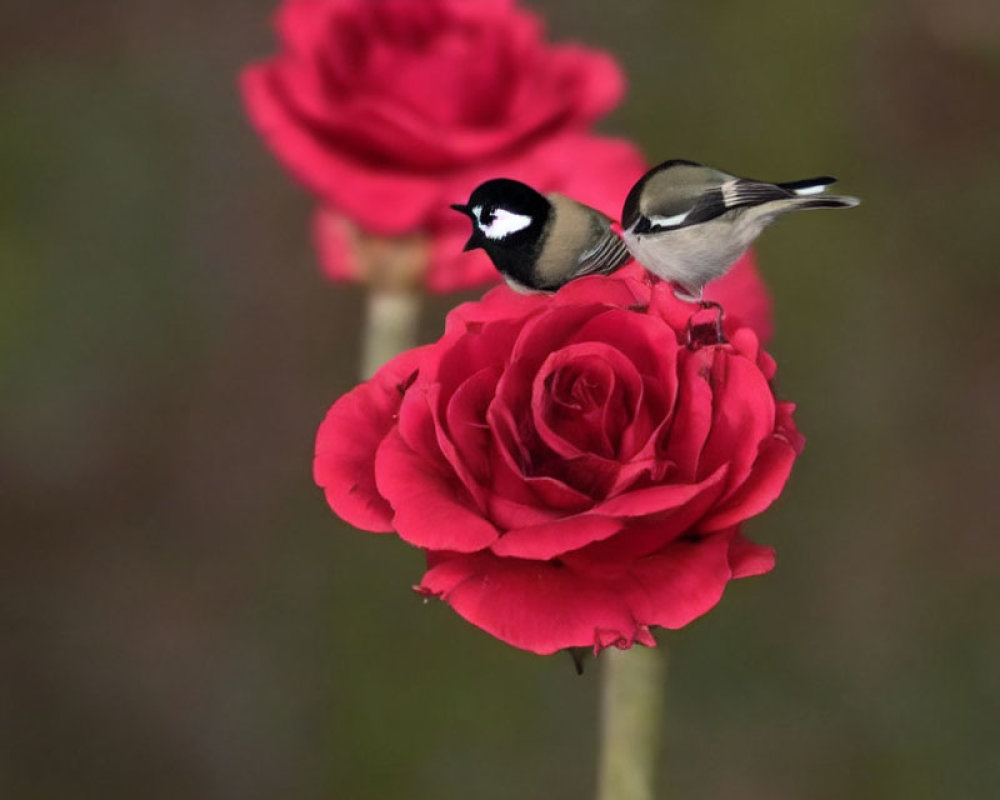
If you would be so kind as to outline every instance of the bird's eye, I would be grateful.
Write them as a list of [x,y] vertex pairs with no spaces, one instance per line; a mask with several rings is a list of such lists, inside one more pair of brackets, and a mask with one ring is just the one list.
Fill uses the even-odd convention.
[[493,208],[488,208],[483,211],[481,218],[481,222],[485,225],[489,225],[495,220],[496,216],[496,210]]

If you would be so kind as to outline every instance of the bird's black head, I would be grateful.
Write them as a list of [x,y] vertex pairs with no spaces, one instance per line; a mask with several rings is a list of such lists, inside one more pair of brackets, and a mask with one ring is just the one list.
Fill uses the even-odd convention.
[[[696,162],[683,159],[670,159],[648,170],[632,187],[625,199],[621,216],[621,222],[624,229],[632,228],[639,221],[642,215],[640,206],[643,194],[651,178],[666,171],[680,166],[697,167],[702,166]],[[648,232],[648,227],[646,231],[636,230],[637,233]]]
[[454,204],[452,208],[468,216],[473,224],[472,234],[465,245],[464,250],[483,248],[500,271],[527,285],[531,285],[530,274],[545,227],[551,212],[551,204],[544,196],[526,184],[510,179],[493,179],[478,186],[472,193],[466,205]]

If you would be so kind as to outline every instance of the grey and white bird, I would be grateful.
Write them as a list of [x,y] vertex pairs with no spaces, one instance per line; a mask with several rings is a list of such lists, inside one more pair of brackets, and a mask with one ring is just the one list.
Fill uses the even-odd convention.
[[679,286],[692,299],[699,301],[706,283],[723,276],[767,226],[788,212],[807,209],[852,207],[861,202],[855,197],[823,195],[824,190],[836,179],[824,176],[783,183],[772,183],[736,176],[686,160],[674,159],[665,162],[647,172],[631,189],[625,201],[622,214],[623,237],[634,258],[652,273]]
[[484,182],[473,191],[467,204],[450,206],[471,219],[473,230],[464,250],[483,249],[510,286],[520,292],[554,291],[572,279],[586,275],[611,273],[631,258],[626,245],[612,227],[612,221],[599,211],[563,195],[555,193],[544,195],[522,182],[501,178]]

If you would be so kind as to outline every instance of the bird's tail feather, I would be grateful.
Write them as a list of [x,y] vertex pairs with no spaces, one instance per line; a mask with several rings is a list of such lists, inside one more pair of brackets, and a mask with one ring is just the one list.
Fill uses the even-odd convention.
[[805,210],[819,208],[844,208],[856,206],[860,203],[860,199],[849,196],[832,196],[803,197],[794,199],[794,208],[797,210]]
[[836,178],[829,176],[819,176],[811,178],[776,184],[781,188],[800,196],[804,196],[821,193],[828,186],[836,182]]

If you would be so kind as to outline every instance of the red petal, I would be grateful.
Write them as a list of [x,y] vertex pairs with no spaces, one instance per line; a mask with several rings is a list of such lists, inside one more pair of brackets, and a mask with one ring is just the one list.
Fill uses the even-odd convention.
[[[552,353],[536,372],[532,385],[531,410],[535,428],[544,442],[558,455],[569,458],[588,453],[607,458],[615,458],[620,450],[622,432],[636,415],[636,407],[642,396],[642,381],[633,364],[617,349],[602,342],[587,341],[568,345]],[[561,403],[560,376],[567,376],[572,384],[574,376],[593,385],[593,407],[567,407]]]
[[744,538],[738,531],[729,545],[728,559],[734,579],[765,574],[771,571],[775,564],[775,553],[773,548],[758,545]]
[[788,442],[773,436],[762,445],[748,477],[738,489],[698,526],[699,531],[713,531],[732,526],[764,511],[778,498],[790,474],[797,452]]
[[625,524],[620,520],[590,515],[580,515],[511,530],[500,537],[490,548],[498,555],[520,558],[547,560],[607,538],[618,532]]
[[352,226],[344,216],[326,207],[320,207],[312,215],[312,231],[313,239],[318,255],[321,269],[324,275],[332,280],[345,282],[359,279],[359,265],[357,260],[355,234]]
[[449,331],[456,327],[463,330],[497,320],[520,320],[525,323],[533,312],[540,312],[548,306],[550,299],[542,294],[519,294],[504,285],[491,289],[478,301],[473,301],[461,304],[452,309],[446,317],[445,331]]
[[382,234],[408,233],[419,227],[431,212],[447,201],[441,196],[441,183],[432,175],[424,175],[385,168],[374,169],[351,154],[325,145],[321,138],[290,104],[272,70],[266,65],[248,67],[241,76],[241,85],[245,104],[252,123],[272,151],[298,179],[332,206],[351,218],[362,228]]
[[443,427],[454,446],[457,457],[461,459],[478,482],[484,484],[489,483],[491,437],[485,415],[495,393],[500,368],[494,366],[488,366],[473,373],[470,365],[471,375],[454,391],[445,408]]
[[705,299],[719,302],[725,310],[727,321],[727,330],[744,325],[754,330],[764,345],[772,339],[774,327],[771,296],[756,267],[756,261],[752,251],[748,251],[739,259],[725,276],[708,284],[705,291]]
[[742,542],[732,547],[736,530],[732,529],[701,540],[675,542],[657,554],[641,560],[614,576],[590,576],[558,563],[499,557],[488,552],[468,555],[432,554],[428,560],[431,565],[417,590],[441,598],[468,621],[509,644],[538,654],[549,654],[571,646],[629,647],[636,642],[650,644],[649,625],[679,628],[711,609],[719,600],[734,571],[729,566],[731,557],[742,574],[764,567],[763,555],[747,556]]
[[[631,311],[626,308],[612,308],[597,314],[586,322],[569,341],[574,342],[600,342],[617,349],[631,362],[635,370],[643,375],[658,378],[660,382],[672,388],[676,383],[676,366],[678,347],[675,332],[659,318],[641,311]],[[604,278],[603,280],[621,282],[614,278]]]
[[685,479],[694,480],[699,472],[699,464],[702,450],[711,430],[713,411],[713,392],[707,377],[711,366],[711,350],[704,348],[680,356],[677,368],[679,373],[676,405],[668,428],[660,435],[659,456],[665,461],[675,464]]
[[497,557],[491,554],[478,553],[444,561],[431,568],[424,576],[419,588],[424,593],[440,597],[466,620],[513,646],[539,654],[549,654],[573,646],[591,646],[597,643],[599,631],[618,633],[616,638],[631,642],[636,637],[637,625],[625,601],[612,589],[550,563]]
[[646,624],[675,629],[683,627],[715,606],[721,598],[726,584],[732,576],[728,559],[729,548],[733,533],[729,531],[695,541],[676,541],[657,554],[638,561],[630,568],[628,576],[621,580],[621,588],[636,617]]
[[761,445],[774,430],[776,410],[772,390],[756,364],[723,348],[714,348],[714,357],[709,378],[713,389],[713,417],[712,426],[702,452],[699,471],[713,470],[723,463],[730,464],[730,485],[735,488],[741,484],[749,474]]
[[700,482],[692,483],[667,484],[629,491],[594,506],[593,513],[614,517],[638,517],[672,510],[680,507],[692,501],[702,493],[723,481],[726,475],[727,467],[723,465]]
[[460,552],[473,552],[489,546],[498,536],[496,529],[475,510],[473,500],[453,476],[447,475],[414,452],[394,428],[385,438],[376,455],[375,472],[378,489],[395,511],[392,524],[402,539],[422,548]]
[[670,511],[652,514],[647,517],[627,520],[627,527],[614,537],[593,543],[577,551],[563,556],[566,563],[582,571],[598,574],[619,572],[633,562],[661,550],[672,542],[696,529],[696,525],[722,494],[725,489],[721,474],[716,481],[703,485],[703,490],[684,504]]
[[337,514],[352,525],[367,530],[384,532],[391,530],[392,509],[376,488],[375,473],[375,459],[377,448],[396,423],[394,418],[404,397],[399,387],[419,368],[421,356],[428,348],[417,348],[403,353],[384,365],[371,379],[344,395],[332,406],[317,433],[314,467],[314,477],[317,484],[324,489],[327,501]]
[[325,40],[329,16],[337,5],[326,0],[292,0],[279,6],[274,19],[274,25],[283,44],[291,50],[303,55],[309,54],[319,49]]
[[593,503],[592,498],[577,489],[566,484],[561,478],[545,474],[526,474],[525,469],[532,466],[530,455],[518,437],[516,421],[511,412],[495,402],[490,408],[489,421],[493,435],[493,443],[491,449],[492,487],[497,494],[523,504],[538,505],[543,509],[558,509],[572,513],[588,509]]

